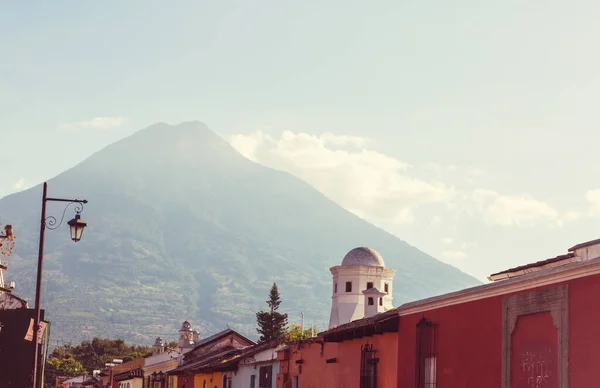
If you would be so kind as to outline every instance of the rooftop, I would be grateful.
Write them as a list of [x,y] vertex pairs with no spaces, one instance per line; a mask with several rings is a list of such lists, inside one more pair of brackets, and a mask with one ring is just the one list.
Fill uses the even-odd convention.
[[566,264],[575,260],[569,260],[575,258],[575,253],[567,253],[569,254],[560,255],[555,257],[516,267],[492,274],[488,276],[488,280],[493,281],[501,280],[529,273],[543,269]]
[[368,266],[385,267],[384,261],[380,254],[371,248],[365,247],[359,247],[353,249],[347,253],[342,262],[341,266]]
[[589,241],[581,243],[580,243],[568,249],[569,252],[572,252],[578,249],[584,248],[590,246],[600,244],[600,239],[597,239]]

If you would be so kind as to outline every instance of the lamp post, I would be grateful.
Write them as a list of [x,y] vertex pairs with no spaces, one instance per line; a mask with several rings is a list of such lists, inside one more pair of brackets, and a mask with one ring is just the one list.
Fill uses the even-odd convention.
[[[88,225],[80,218],[80,214],[83,209],[83,205],[87,203],[87,200],[55,198],[47,197],[47,184],[45,181],[43,185],[42,207],[41,211],[40,234],[37,271],[36,286],[35,313],[32,343],[34,355],[32,369],[32,388],[38,388],[41,381],[38,377],[38,360],[39,356],[38,335],[40,327],[41,305],[41,287],[42,279],[43,257],[45,230],[48,229],[53,230],[59,227],[63,222],[66,211],[70,205],[75,204],[74,209],[76,213],[75,217],[67,223],[70,228],[70,233],[71,239],[75,242],[80,241],[84,228]],[[47,202],[67,202],[60,221],[53,216],[46,217],[46,206]]]

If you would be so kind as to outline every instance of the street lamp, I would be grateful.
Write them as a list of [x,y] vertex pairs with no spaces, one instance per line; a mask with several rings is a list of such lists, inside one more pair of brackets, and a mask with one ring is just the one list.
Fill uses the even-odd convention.
[[[38,388],[41,381],[38,377],[38,360],[39,356],[38,333],[40,328],[41,304],[41,287],[42,279],[43,257],[45,230],[48,229],[53,230],[58,228],[63,222],[66,211],[70,205],[75,204],[74,210],[76,213],[75,218],[67,222],[70,228],[70,237],[75,242],[80,241],[84,228],[88,225],[80,218],[80,214],[83,209],[83,205],[87,203],[87,200],[55,198],[47,197],[47,184],[45,181],[43,185],[42,207],[41,212],[40,233],[36,287],[35,312],[32,343],[34,356],[32,370],[32,388]],[[54,216],[50,216],[46,217],[46,206],[47,202],[68,202],[58,223]]]

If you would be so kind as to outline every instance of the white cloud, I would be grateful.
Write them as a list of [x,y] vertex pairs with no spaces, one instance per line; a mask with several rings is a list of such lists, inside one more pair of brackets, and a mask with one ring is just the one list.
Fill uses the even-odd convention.
[[401,224],[412,223],[415,219],[413,210],[421,205],[448,201],[454,196],[454,189],[438,181],[426,181],[410,175],[411,166],[399,160],[375,151],[363,148],[369,141],[360,137],[335,135],[328,133],[320,136],[286,131],[277,139],[272,138],[259,131],[249,135],[235,135],[230,138],[231,145],[248,158],[267,166],[289,172],[303,179],[347,209],[364,218],[387,220]]
[[59,129],[69,131],[84,129],[89,129],[102,130],[114,128],[122,126],[125,122],[125,119],[121,117],[95,117],[90,120],[86,121],[75,122],[69,123],[64,123],[59,125]]
[[442,238],[441,241],[445,244],[451,244],[454,240],[453,238],[449,237],[444,237],[446,238]]
[[24,178],[20,178],[18,181],[13,184],[13,188],[19,191],[25,190],[31,187],[30,185],[25,182]]
[[546,202],[537,200],[528,195],[502,195],[494,191],[481,189],[477,189],[473,191],[471,198],[474,202],[476,207],[483,215],[484,219],[488,224],[506,226],[527,226],[542,223],[551,223],[555,224],[559,217],[559,212]]
[[[249,159],[269,167],[289,172],[306,181],[343,207],[363,218],[375,223],[388,222],[398,225],[413,224],[417,219],[415,210],[427,205],[444,204],[426,217],[430,228],[447,229],[465,215],[481,219],[488,225],[517,226],[545,225],[551,227],[560,227],[579,218],[579,213],[569,212],[561,215],[552,205],[528,195],[508,195],[485,189],[467,190],[458,190],[443,181],[444,172],[452,172],[454,180],[481,175],[485,172],[480,169],[460,169],[451,165],[445,166],[430,162],[423,165],[420,170],[402,161],[367,148],[371,141],[355,136],[342,136],[329,133],[318,135],[285,131],[277,139],[258,131],[248,135],[240,134],[229,137],[231,145]],[[593,196],[597,201],[597,212],[600,218],[600,189]],[[443,242],[448,245],[453,241],[447,237]],[[423,172],[431,178],[427,178],[418,175]]]
[[590,214],[591,216],[600,218],[600,189],[596,189],[592,190],[586,191],[585,198],[589,205]]

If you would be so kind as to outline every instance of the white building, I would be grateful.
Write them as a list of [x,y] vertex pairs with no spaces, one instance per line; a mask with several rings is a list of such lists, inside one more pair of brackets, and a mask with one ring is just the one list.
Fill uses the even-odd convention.
[[[192,329],[189,321],[184,321],[179,332],[178,343],[178,347],[174,349],[167,349],[165,341],[161,338],[157,338],[153,346],[153,354],[145,359],[144,368],[143,366],[144,375],[143,377],[148,386],[155,373],[165,373],[178,367],[182,362],[184,355],[194,349],[201,341],[199,332]],[[174,386],[176,380],[176,376],[168,376],[168,386]]]
[[383,259],[375,250],[365,247],[359,247],[350,251],[344,258],[341,265],[330,268],[333,278],[332,305],[329,328],[335,327],[352,321],[377,314],[388,310],[393,309],[392,300],[394,269],[386,268]]
[[277,385],[277,375],[280,371],[280,363],[277,357],[277,352],[285,346],[278,345],[273,340],[269,343],[264,343],[248,347],[246,352],[241,357],[235,372],[227,372],[223,374],[223,383],[222,387],[227,388],[231,387],[236,388],[236,387],[275,388]]

